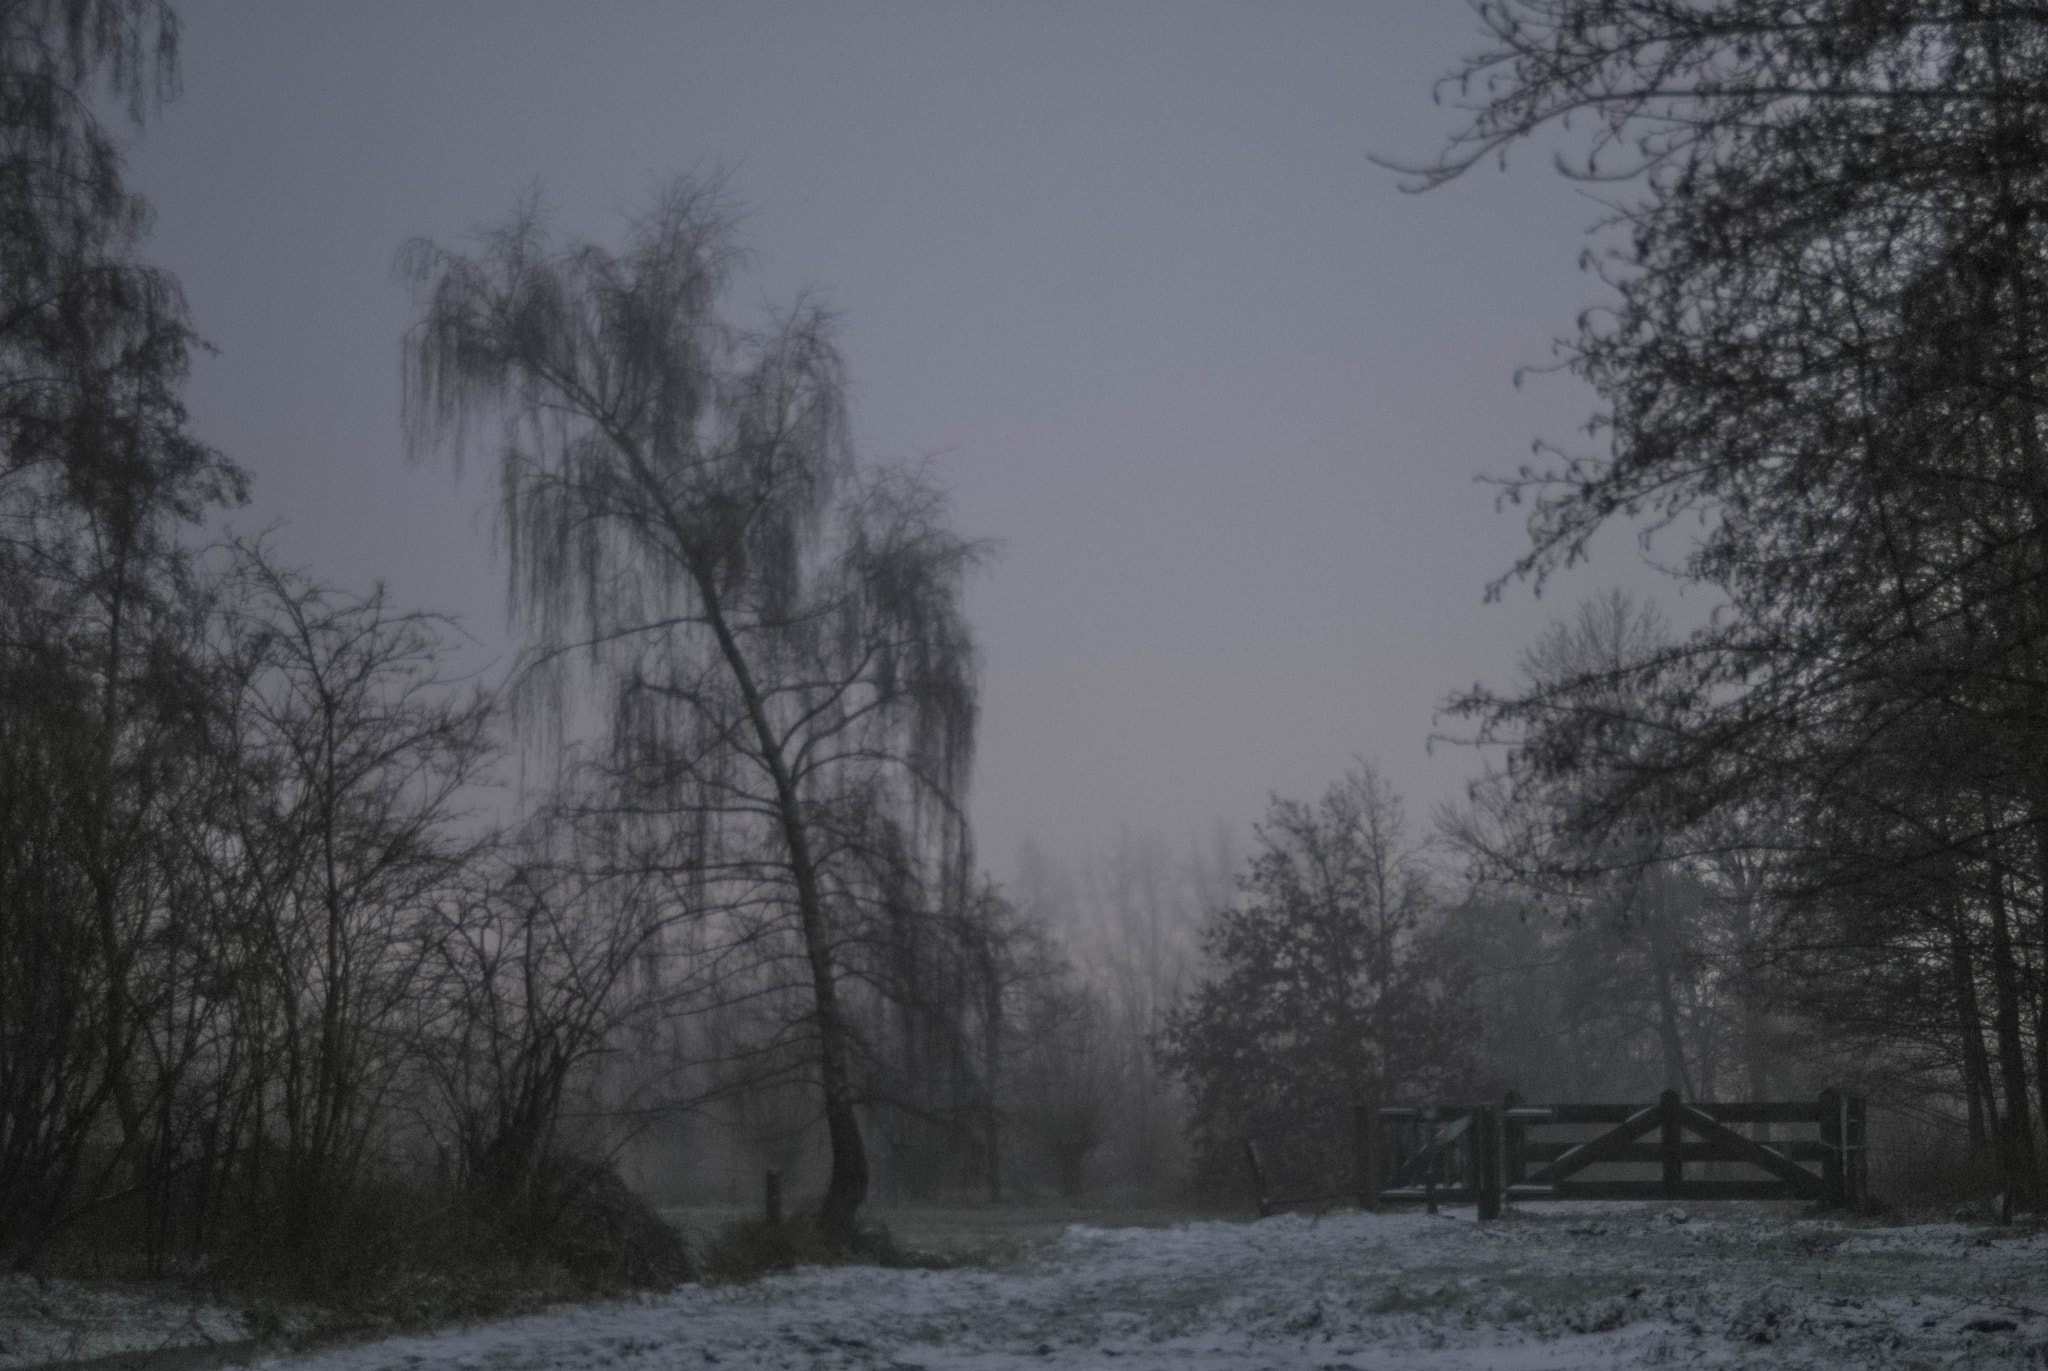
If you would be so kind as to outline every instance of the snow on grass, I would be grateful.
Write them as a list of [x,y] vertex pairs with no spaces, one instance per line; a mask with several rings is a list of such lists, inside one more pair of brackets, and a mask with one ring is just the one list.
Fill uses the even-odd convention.
[[226,1309],[188,1297],[168,1286],[133,1285],[116,1287],[16,1274],[0,1274],[0,1369],[97,1358],[121,1353],[151,1351],[166,1347],[229,1343],[249,1337],[243,1320]]
[[668,1295],[333,1351],[293,1363],[293,1371],[679,1371],[846,1367],[978,1371],[1077,1366],[1242,1371],[1257,1367],[1538,1369],[1683,1365],[1829,1368],[2040,1365],[2048,1338],[2048,1233],[1941,1225],[1894,1227],[1788,1218],[1765,1206],[1576,1205],[1532,1206],[1502,1222],[1482,1226],[1463,1214],[1284,1216],[1253,1223],[1200,1222],[1169,1229],[1069,1228],[1058,1241],[987,1270],[812,1269],[736,1287],[685,1287]]

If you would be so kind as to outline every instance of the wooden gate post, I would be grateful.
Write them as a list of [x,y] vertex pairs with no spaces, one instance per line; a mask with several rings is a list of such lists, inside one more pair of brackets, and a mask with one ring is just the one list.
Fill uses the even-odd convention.
[[1434,1106],[1424,1107],[1421,1113],[1425,1168],[1424,1173],[1424,1195],[1426,1212],[1433,1217],[1438,1213],[1436,1193],[1441,1154],[1436,1144],[1436,1127],[1438,1112]]
[[1827,1151],[1823,1159],[1822,1176],[1829,1204],[1847,1205],[1847,1169],[1844,1165],[1844,1101],[1839,1091],[1830,1088],[1822,1091],[1819,1097],[1819,1118],[1820,1140]]
[[1475,1184],[1477,1192],[1477,1218],[1482,1221],[1498,1220],[1502,1205],[1502,1158],[1500,1116],[1492,1105],[1476,1106],[1472,1118],[1472,1143],[1475,1153]]
[[1667,1197],[1677,1198],[1683,1186],[1683,1163],[1680,1095],[1676,1090],[1666,1089],[1660,1096],[1660,1157],[1662,1165],[1662,1190]]
[[1380,1192],[1383,1186],[1381,1161],[1380,1122],[1377,1108],[1371,1104],[1358,1104],[1354,1111],[1353,1162],[1357,1207],[1364,1210],[1377,1210],[1380,1206]]
[[1868,1198],[1867,1105],[1865,1098],[1858,1095],[1846,1097],[1844,1119],[1844,1180],[1845,1202],[1852,1207],[1861,1208]]
[[1513,1112],[1524,1103],[1518,1091],[1508,1090],[1503,1097],[1501,1116],[1502,1150],[1502,1185],[1504,1198],[1508,1188],[1521,1182],[1524,1177],[1523,1144],[1525,1140],[1525,1125],[1521,1119],[1513,1117]]

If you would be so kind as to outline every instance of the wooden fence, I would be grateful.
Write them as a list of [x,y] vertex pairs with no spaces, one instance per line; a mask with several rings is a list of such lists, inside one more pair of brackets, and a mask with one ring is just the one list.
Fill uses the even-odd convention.
[[[1354,1198],[1361,1207],[1406,1204],[1474,1204],[1482,1220],[1496,1218],[1504,1202],[1521,1199],[1802,1199],[1830,1205],[1858,1206],[1866,1199],[1866,1109],[1864,1099],[1830,1090],[1811,1101],[1685,1103],[1671,1090],[1651,1104],[1563,1104],[1530,1108],[1511,1094],[1503,1104],[1357,1111],[1354,1133]],[[1338,1196],[1271,1197],[1256,1146],[1247,1142],[1246,1155],[1262,1214],[1302,1203],[1334,1201]]]

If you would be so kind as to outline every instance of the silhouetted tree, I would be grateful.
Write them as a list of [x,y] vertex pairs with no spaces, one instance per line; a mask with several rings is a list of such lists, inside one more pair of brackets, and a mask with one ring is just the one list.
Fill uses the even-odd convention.
[[1048,947],[1049,958],[1020,989],[1017,1060],[1013,1068],[1015,1105],[1022,1132],[1050,1162],[1055,1186],[1061,1196],[1071,1200],[1084,1194],[1088,1160],[1106,1140],[1133,1056],[1129,1044],[1117,1033],[1102,994],[1079,978],[1067,962]]
[[629,1033],[667,1008],[638,973],[663,933],[651,883],[638,878],[614,848],[616,829],[599,815],[579,814],[567,795],[470,871],[464,889],[440,905],[437,925],[424,941],[435,962],[424,984],[429,999],[446,1008],[427,1025],[423,1064],[446,1113],[438,1128],[467,1198],[503,1220],[522,1238],[544,1236],[575,1178],[560,1127],[572,1086],[603,1055],[629,1046]]
[[193,677],[181,655],[192,643],[179,526],[241,491],[240,473],[187,433],[180,392],[192,343],[175,280],[135,259],[147,209],[121,185],[118,151],[96,108],[104,96],[139,121],[171,85],[176,29],[170,10],[149,0],[29,0],[0,7],[0,605],[0,713],[11,751],[5,864],[13,894],[0,907],[0,1247],[24,1256],[100,1188],[80,1172],[86,1140],[113,1115],[99,1152],[101,1179],[136,1165],[161,1101],[149,1095],[162,1073],[134,1071],[153,990],[144,972],[145,951],[179,916],[156,903],[165,819],[193,754]]
[[803,1059],[814,1072],[833,1158],[821,1221],[845,1237],[869,1186],[846,988],[850,940],[894,909],[927,908],[964,889],[961,807],[975,723],[974,653],[957,597],[975,550],[944,527],[942,498],[915,474],[858,468],[845,436],[844,385],[827,315],[807,303],[757,332],[730,326],[717,310],[735,256],[730,223],[712,187],[680,180],[634,226],[623,251],[552,242],[530,205],[467,257],[420,243],[408,249],[404,266],[421,292],[423,319],[408,339],[408,407],[416,447],[461,437],[465,422],[503,416],[503,526],[513,565],[513,593],[548,665],[583,651],[609,689],[609,733],[623,804],[670,820],[670,855],[702,876],[698,894],[756,924],[766,966],[801,966]]
[[1241,879],[1239,903],[1217,913],[1203,940],[1210,970],[1168,1019],[1161,1041],[1162,1060],[1188,1085],[1198,1170],[1211,1186],[1234,1173],[1247,1135],[1265,1143],[1276,1172],[1292,1172],[1296,1181],[1335,1186],[1347,1172],[1353,1111],[1462,1084],[1468,1048],[1455,1019],[1455,966],[1430,936],[1434,907],[1418,852],[1408,839],[1398,797],[1374,769],[1361,764],[1313,805],[1275,798],[1256,834],[1259,848]]
[[381,589],[361,597],[347,595],[275,566],[257,550],[237,558],[224,643],[234,682],[228,745],[246,781],[215,819],[227,841],[221,852],[242,892],[240,992],[245,998],[244,1049],[257,1054],[252,1148],[280,1168],[268,1188],[278,1230],[295,1245],[316,1243],[354,1187],[394,1083],[415,1054],[444,906],[454,895],[471,846],[454,832],[464,790],[489,758],[488,701],[443,680],[439,620],[389,609]]
[[[1940,929],[1962,907],[1983,921],[2011,1130],[2023,1129],[2030,1107],[2014,1007],[2039,995],[1997,933],[2022,902],[2038,939],[2048,848],[2048,454],[2042,447],[2048,287],[2048,23],[2036,6],[1998,0],[1724,0],[1693,6],[1651,0],[1489,0],[1477,8],[1492,43],[1453,78],[1471,120],[1421,182],[1446,180],[1540,128],[1577,119],[1591,131],[1578,173],[1601,179],[1616,210],[1600,265],[1613,294],[1563,347],[1564,362],[1598,391],[1607,450],[1522,470],[1506,491],[1531,502],[1531,547],[1516,569],[1537,579],[1581,556],[1595,530],[1621,516],[1657,529],[1697,515],[1700,529],[1679,570],[1727,596],[1726,612],[1640,676],[1627,766],[1601,744],[1617,726],[1591,710],[1556,716],[1525,755],[1534,769],[1586,759],[1605,781],[1582,792],[1581,826],[1618,832],[1646,821],[1670,843],[1723,843],[1732,813],[1771,814],[1787,896],[1829,902],[1822,880],[1869,893],[1885,871],[1926,894],[1925,931],[1890,944],[1930,987],[1951,987]],[[2010,1188],[2022,1205],[2036,1201],[2029,1147],[2008,1142]],[[1873,907],[1870,919],[1833,922],[1836,935],[1887,942],[1901,925]],[[1481,705],[1493,723],[1528,724],[1527,699]],[[1903,846],[1844,848],[1886,832]]]
[[177,23],[163,0],[15,0],[0,11],[0,481],[17,484],[27,472],[44,471],[53,493],[108,522],[104,535],[124,545],[149,538],[151,521],[166,509],[188,516],[239,488],[239,474],[186,433],[180,391],[192,342],[176,280],[133,257],[148,218],[147,207],[121,184],[119,150],[96,110],[102,92],[138,122],[174,85]]

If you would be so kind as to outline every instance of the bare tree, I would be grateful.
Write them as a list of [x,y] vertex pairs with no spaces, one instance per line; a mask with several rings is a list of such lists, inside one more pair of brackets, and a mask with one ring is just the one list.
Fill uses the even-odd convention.
[[955,868],[967,852],[960,807],[975,725],[974,655],[957,596],[976,550],[944,527],[942,498],[915,474],[858,469],[846,438],[843,380],[827,314],[806,302],[761,330],[739,330],[718,313],[735,254],[730,220],[713,186],[678,180],[633,227],[622,251],[552,241],[530,203],[468,256],[416,242],[403,258],[424,310],[407,343],[407,409],[415,451],[446,443],[460,454],[468,421],[502,417],[502,530],[512,558],[512,593],[556,682],[577,649],[610,691],[609,735],[623,801],[693,837],[706,897],[768,917],[801,953],[808,1043],[833,1161],[820,1219],[828,1233],[849,1237],[870,1176],[859,1120],[854,1037],[842,983],[849,936],[906,890],[965,890]]
[[1123,1037],[1101,992],[1084,982],[1049,945],[1042,949],[1049,959],[1019,985],[1019,1052],[1014,1068],[1018,1112],[1026,1132],[1051,1163],[1055,1185],[1062,1198],[1075,1199],[1084,1193],[1088,1160],[1107,1138],[1119,1099],[1127,1090],[1127,1074],[1138,1056]]
[[436,619],[389,610],[380,590],[362,598],[343,595],[273,566],[258,550],[238,556],[224,654],[236,690],[229,747],[247,780],[218,819],[226,841],[220,853],[243,897],[244,1047],[263,1057],[255,1066],[257,1157],[271,1151],[270,1128],[283,1164],[277,1186],[285,1236],[296,1243],[316,1239],[367,1153],[385,1096],[411,1054],[441,906],[453,888],[469,847],[453,830],[463,792],[488,757],[488,700],[460,692],[441,677]]
[[462,1189],[529,1237],[547,1232],[553,1208],[572,1196],[558,1134],[572,1085],[606,1053],[620,1050],[628,1027],[661,1007],[634,974],[662,931],[650,908],[649,886],[611,860],[608,826],[572,824],[558,809],[540,815],[518,839],[477,870],[460,897],[443,905],[443,921],[429,941],[435,960],[431,994],[442,1011],[427,1032],[424,1067],[446,1112],[441,1119]]
[[[1481,0],[1474,8],[1489,40],[1445,85],[1468,119],[1417,184],[1447,181],[1544,127],[1572,127],[1580,154],[1559,166],[1602,183],[1611,234],[1591,256],[1612,290],[1559,348],[1560,360],[1599,394],[1592,451],[1554,452],[1503,483],[1529,510],[1530,545],[1516,572],[1538,579],[1574,561],[1616,516],[1655,530],[1698,520],[1676,569],[1727,600],[1657,684],[1673,709],[1587,812],[1618,828],[1647,813],[1667,833],[1707,834],[1733,810],[1773,814],[1808,909],[1841,954],[1836,973],[1893,969],[1900,1048],[1932,1021],[1906,1007],[1981,989],[1950,964],[1981,956],[2004,1104],[1999,1122],[2008,1193],[2020,1207],[2042,1202],[2031,1119],[2044,1078],[2038,1028],[2030,1083],[2025,1026],[2041,998],[2021,950],[2048,926],[2048,652],[2048,414],[2044,191],[2048,184],[2048,25],[2039,6],[2005,0],[1701,0]],[[1953,1007],[1935,1019],[1969,1019],[1953,1068],[1982,1110],[1991,1081],[1975,1066],[1983,1026]],[[1603,723],[1556,728],[1536,767],[1597,753]],[[1906,890],[1921,898],[1921,918],[1902,917]]]

